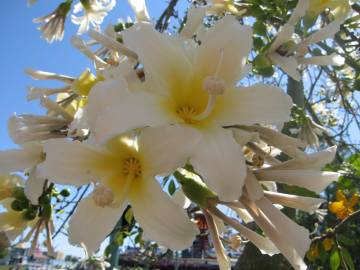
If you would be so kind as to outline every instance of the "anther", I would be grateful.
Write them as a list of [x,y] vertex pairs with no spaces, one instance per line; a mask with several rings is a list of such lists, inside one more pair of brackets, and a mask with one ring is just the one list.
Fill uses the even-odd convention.
[[103,186],[97,186],[93,192],[92,197],[96,205],[100,207],[104,207],[108,206],[112,204],[114,200],[114,195],[111,189],[107,187]]

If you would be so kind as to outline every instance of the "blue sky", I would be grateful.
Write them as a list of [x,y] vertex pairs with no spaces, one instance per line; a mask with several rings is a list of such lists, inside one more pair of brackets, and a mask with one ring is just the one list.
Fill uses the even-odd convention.
[[[83,72],[85,68],[93,66],[88,59],[71,46],[69,41],[71,36],[76,33],[77,27],[71,23],[69,16],[65,29],[65,35],[62,42],[56,42],[49,44],[44,40],[40,38],[41,33],[37,29],[38,25],[32,23],[32,19],[48,14],[57,7],[61,0],[54,1],[40,0],[32,6],[28,7],[25,0],[0,0],[0,7],[1,12],[0,21],[0,32],[1,40],[0,44],[1,52],[0,81],[2,97],[0,100],[0,150],[18,147],[11,140],[7,132],[7,119],[15,112],[19,114],[24,113],[41,114],[44,112],[41,108],[38,101],[26,102],[26,86],[55,86],[57,85],[49,81],[42,82],[33,80],[24,73],[24,69],[30,68],[69,75],[74,77],[79,75]],[[116,23],[119,18],[125,19],[129,16],[134,18],[133,14],[126,0],[117,0],[117,5],[110,13],[104,22],[103,27],[106,27],[109,22]],[[55,245],[57,249],[66,253],[78,256],[83,256],[83,251],[79,248],[75,248],[68,244],[66,237],[61,236],[55,240]],[[157,19],[166,5],[167,1],[151,0],[147,1],[150,17]],[[187,1],[181,1],[184,6]]]

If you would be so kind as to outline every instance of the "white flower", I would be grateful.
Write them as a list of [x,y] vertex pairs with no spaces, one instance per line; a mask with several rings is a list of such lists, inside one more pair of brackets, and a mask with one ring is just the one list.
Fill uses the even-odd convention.
[[[95,136],[101,141],[138,127],[163,125],[181,123],[202,132],[203,139],[196,147],[190,161],[209,186],[223,198],[234,199],[239,197],[246,172],[244,158],[240,147],[233,138],[231,131],[221,128],[226,125],[259,123],[272,124],[281,123],[288,119],[291,102],[290,98],[277,87],[260,84],[256,84],[250,87],[235,87],[242,73],[247,56],[251,48],[251,29],[240,25],[233,16],[226,16],[206,33],[200,46],[192,46],[191,41],[159,33],[152,28],[150,24],[138,23],[123,34],[125,45],[131,48],[138,54],[140,62],[144,65],[145,78],[144,87],[147,91],[127,91],[126,86],[113,85],[114,89],[108,88],[101,84],[94,88],[90,96],[88,111],[96,110],[98,115]],[[111,100],[104,108],[104,103],[98,104],[97,100]],[[97,95],[96,99],[91,99],[91,95]],[[184,49],[185,43],[189,46]]]
[[50,44],[54,41],[60,41],[63,39],[64,33],[64,26],[66,18],[67,15],[71,7],[71,5],[72,1],[66,1],[62,3],[53,11],[53,12],[48,15],[38,18],[34,19],[33,22],[36,23],[45,23],[37,29],[43,32],[42,33],[42,37],[48,41]]
[[67,136],[67,127],[72,121],[63,118],[48,116],[22,115],[17,116],[15,113],[8,121],[8,131],[11,137],[16,144],[23,144],[27,142],[36,141],[41,141],[46,140],[52,138],[61,138]]
[[281,28],[266,54],[266,55],[272,62],[280,67],[283,71],[296,80],[300,80],[300,74],[297,69],[300,64],[327,65],[334,65],[338,66],[344,64],[344,58],[334,53],[328,56],[327,55],[305,58],[305,56],[308,52],[308,46],[319,42],[328,38],[332,38],[339,29],[341,23],[335,20],[324,27],[316,31],[304,39],[300,41],[293,37],[295,32],[295,26],[299,20],[303,17],[309,4],[309,0],[299,0],[298,4],[294,10],[288,22],[283,26]]
[[78,30],[78,34],[83,34],[89,30],[89,26],[91,23],[94,27],[98,27],[102,23],[104,18],[110,10],[112,10],[116,3],[116,0],[83,0],[75,5],[73,13],[75,14],[81,11],[85,11],[83,16],[79,16],[71,15],[71,19],[74,24],[80,25]]
[[185,163],[190,150],[199,139],[199,134],[192,129],[178,126],[170,126],[166,128],[145,128],[135,142],[126,137],[117,137],[103,144],[89,145],[75,141],[71,142],[63,139],[55,139],[47,141],[44,145],[47,158],[41,167],[42,175],[62,184],[68,184],[81,185],[96,181],[95,190],[91,195],[81,202],[69,225],[69,236],[72,243],[79,244],[84,243],[90,253],[96,250],[100,244],[112,230],[127,204],[131,204],[136,219],[148,237],[171,249],[182,249],[188,247],[192,242],[197,232],[194,225],[188,219],[184,210],[173,202],[161,189],[159,183],[153,178],[160,174],[168,175]]

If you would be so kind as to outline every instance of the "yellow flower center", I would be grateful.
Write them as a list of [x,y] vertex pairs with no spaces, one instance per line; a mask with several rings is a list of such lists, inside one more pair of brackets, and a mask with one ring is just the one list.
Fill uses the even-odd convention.
[[122,171],[125,176],[130,177],[128,176],[133,176],[133,178],[137,178],[141,176],[142,172],[141,164],[139,160],[137,158],[133,157],[129,157],[129,158],[124,159],[123,164]]
[[195,121],[194,117],[199,114],[198,113],[196,109],[192,107],[187,105],[185,105],[178,107],[178,109],[176,111],[177,115],[184,120],[185,123],[191,124],[195,122]]

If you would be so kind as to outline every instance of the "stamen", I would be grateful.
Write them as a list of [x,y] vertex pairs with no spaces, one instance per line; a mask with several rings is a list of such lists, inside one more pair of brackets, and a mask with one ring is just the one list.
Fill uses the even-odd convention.
[[41,105],[46,108],[50,111],[54,112],[56,115],[60,115],[71,122],[73,120],[73,116],[70,114],[62,107],[52,100],[45,96],[44,95],[41,99]]
[[193,119],[199,121],[204,119],[208,117],[211,113],[215,105],[215,103],[217,95],[214,95],[210,94],[208,99],[208,103],[207,106],[203,112],[193,117]]
[[194,108],[190,106],[185,105],[180,107],[176,110],[176,112],[185,122],[190,124],[194,122],[195,121],[193,121],[198,113]]
[[103,186],[100,186],[96,187],[93,193],[92,197],[96,205],[100,207],[104,207],[109,206],[113,203],[114,199],[114,195],[111,189],[107,187]]
[[225,90],[225,84],[224,80],[219,77],[218,77],[224,58],[224,51],[222,47],[220,50],[220,57],[214,75],[207,76],[203,81],[203,85],[202,86],[204,91],[208,93],[209,95],[207,106],[203,112],[195,117],[194,118],[194,119],[199,121],[204,119],[210,115],[215,105],[216,97],[219,95],[223,94]]
[[137,158],[132,157],[125,159],[123,162],[123,171],[124,175],[128,176],[132,176],[135,178],[139,177],[142,173],[142,170],[140,162]]

